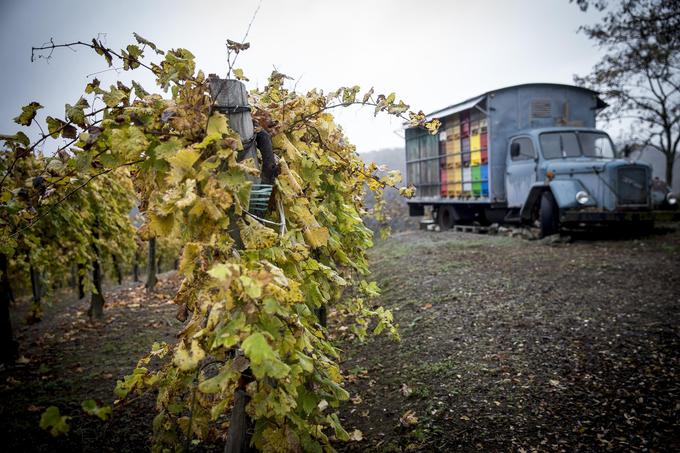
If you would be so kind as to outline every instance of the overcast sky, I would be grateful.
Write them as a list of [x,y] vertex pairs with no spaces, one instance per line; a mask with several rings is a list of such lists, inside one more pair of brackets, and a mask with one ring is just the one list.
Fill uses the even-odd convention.
[[[329,91],[338,87],[357,84],[366,89],[374,86],[377,92],[392,92],[416,109],[429,112],[499,87],[532,82],[572,83],[572,75],[587,73],[599,57],[599,51],[577,30],[580,24],[596,22],[599,14],[592,9],[585,14],[567,0],[481,0],[377,1],[263,0],[248,37],[251,47],[237,62],[249,78],[248,88],[263,86],[273,67],[297,80],[298,91],[316,87]],[[195,53],[198,67],[209,73],[226,74],[226,39],[241,40],[260,0],[220,1],[156,1],[0,0],[0,133],[14,132],[18,126],[11,121],[23,105],[35,100],[46,106],[41,115],[63,116],[63,104],[76,102],[92,73],[107,69],[103,60],[86,49],[56,51],[50,61],[30,62],[31,48],[53,39],[57,44],[99,36],[112,48],[123,47],[132,41],[134,31],[165,49],[184,47]],[[403,145],[399,121],[382,116],[374,120],[371,109],[353,109],[336,116],[360,152]],[[109,71],[95,75],[105,83],[130,80],[130,75]],[[150,86],[153,80],[141,70],[131,77]]]

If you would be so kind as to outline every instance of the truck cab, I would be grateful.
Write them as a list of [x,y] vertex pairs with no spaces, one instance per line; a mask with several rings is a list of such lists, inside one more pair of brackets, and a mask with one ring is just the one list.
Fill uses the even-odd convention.
[[524,130],[509,138],[507,152],[505,186],[508,208],[520,214],[521,221],[539,226],[543,235],[556,233],[560,226],[586,226],[590,224],[602,224],[627,220],[649,226],[652,221],[650,188],[651,184],[651,169],[649,165],[616,158],[615,148],[609,136],[603,131],[590,128],[568,128],[560,127]]

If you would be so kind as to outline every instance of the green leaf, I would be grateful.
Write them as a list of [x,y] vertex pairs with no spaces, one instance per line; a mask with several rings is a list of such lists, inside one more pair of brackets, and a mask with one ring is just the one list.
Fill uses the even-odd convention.
[[257,299],[261,297],[263,288],[262,283],[250,277],[244,275],[238,278],[242,285],[244,293],[253,299]]
[[27,146],[30,144],[30,139],[24,133],[20,131],[13,135],[0,134],[0,140],[5,141],[11,143],[18,143]]
[[73,106],[66,104],[65,109],[65,114],[69,121],[83,128],[87,127],[86,126],[86,118],[84,110],[89,107],[89,103],[85,99],[81,97],[77,103]]
[[116,129],[111,132],[111,141],[110,139],[111,148],[124,159],[127,161],[135,160],[139,158],[142,152],[146,150],[149,145],[149,143],[143,132],[139,128],[131,126],[119,129]]
[[142,37],[138,34],[137,33],[133,33],[133,35],[138,43],[144,45],[148,46],[152,49],[158,54],[161,55],[165,53],[163,51],[158,49],[156,45],[152,42]]
[[277,353],[271,348],[263,334],[259,332],[255,332],[249,336],[246,340],[244,340],[241,346],[245,354],[250,360],[253,373],[257,379],[261,379],[266,375],[277,379],[281,379],[288,375],[290,371],[290,367],[281,361]]
[[43,108],[43,106],[37,102],[34,101],[29,104],[23,107],[20,115],[14,118],[14,121],[19,124],[25,126],[30,126],[37,113],[39,109]]
[[89,399],[82,402],[81,405],[82,409],[89,415],[96,416],[105,422],[112,414],[112,409],[109,405],[99,406],[95,400]]
[[249,81],[249,79],[248,78],[244,76],[243,69],[237,68],[233,70],[234,77],[238,80]]
[[227,388],[231,384],[235,384],[240,375],[241,374],[231,369],[231,361],[226,364],[217,375],[204,381],[199,384],[198,389],[203,393],[209,394],[216,393]]
[[48,127],[48,131],[52,138],[58,138],[61,132],[61,130],[67,123],[62,120],[48,116],[46,120]]
[[223,263],[218,263],[211,268],[208,272],[209,275],[218,280],[223,281],[232,276],[232,265],[227,264]]
[[44,430],[48,430],[52,436],[56,437],[62,434],[65,434],[69,431],[70,427],[67,422],[72,417],[68,416],[63,416],[61,415],[58,407],[54,406],[50,406],[42,413],[39,426]]
[[132,82],[132,86],[134,90],[134,92],[137,97],[137,98],[142,99],[149,95],[149,94],[140,84],[133,80]]
[[111,90],[107,92],[105,90],[102,99],[108,107],[114,107],[118,105],[122,101],[128,97],[128,94],[114,86],[111,86]]

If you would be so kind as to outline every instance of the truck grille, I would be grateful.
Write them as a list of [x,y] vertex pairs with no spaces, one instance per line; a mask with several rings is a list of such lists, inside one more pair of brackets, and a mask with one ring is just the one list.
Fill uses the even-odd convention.
[[618,206],[632,206],[647,205],[648,193],[646,169],[642,167],[622,167],[618,169],[617,178],[617,184]]

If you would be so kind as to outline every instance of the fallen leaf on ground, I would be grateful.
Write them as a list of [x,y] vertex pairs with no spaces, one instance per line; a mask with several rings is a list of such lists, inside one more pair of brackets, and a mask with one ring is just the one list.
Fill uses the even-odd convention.
[[416,415],[414,410],[408,410],[400,417],[399,421],[402,426],[407,427],[414,425],[418,423],[418,419]]
[[363,440],[363,434],[360,430],[356,429],[350,434],[349,440],[352,441],[359,441]]

